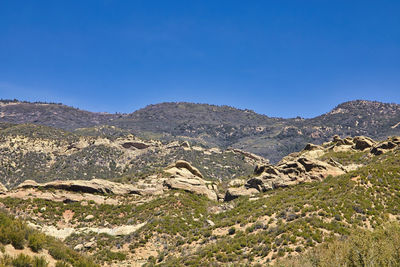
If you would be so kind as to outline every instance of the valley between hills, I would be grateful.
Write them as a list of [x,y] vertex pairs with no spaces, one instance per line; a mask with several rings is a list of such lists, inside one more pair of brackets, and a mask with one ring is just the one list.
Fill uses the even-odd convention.
[[327,113],[312,119],[296,118],[292,119],[272,118],[247,110],[239,110],[231,107],[186,103],[164,103],[150,106],[129,114],[107,114],[84,111],[60,104],[2,100],[0,104],[0,265],[7,266],[314,266],[398,266],[400,262],[400,178],[400,105],[358,100],[344,103]]

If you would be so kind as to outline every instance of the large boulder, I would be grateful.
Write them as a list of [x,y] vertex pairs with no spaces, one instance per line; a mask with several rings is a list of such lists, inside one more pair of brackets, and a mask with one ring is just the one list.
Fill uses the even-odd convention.
[[365,149],[373,147],[375,143],[375,141],[370,138],[363,136],[358,136],[354,138],[353,137],[354,147],[357,150],[365,150]]
[[194,178],[196,177],[191,178],[183,177],[172,177],[164,181],[164,185],[171,189],[175,189],[184,190],[193,193],[206,196],[207,197],[212,200],[218,200],[217,194],[212,188],[212,186],[208,186],[206,182],[200,178]]
[[259,191],[253,188],[239,187],[236,187],[232,188],[228,188],[228,189],[225,194],[224,201],[229,201],[237,198],[241,196],[251,196],[256,194],[260,192]]
[[198,169],[192,166],[189,162],[182,160],[178,160],[173,164],[168,166],[164,171],[171,174],[172,175],[186,176],[190,177],[190,175],[196,176],[202,178],[203,178],[203,176]]
[[183,190],[197,194],[204,195],[212,200],[218,200],[218,196],[216,191],[216,187],[210,182],[204,180],[202,175],[198,169],[194,167],[189,163],[183,160],[179,160],[165,169],[164,172],[169,175],[164,181],[164,186],[170,189],[178,189]]

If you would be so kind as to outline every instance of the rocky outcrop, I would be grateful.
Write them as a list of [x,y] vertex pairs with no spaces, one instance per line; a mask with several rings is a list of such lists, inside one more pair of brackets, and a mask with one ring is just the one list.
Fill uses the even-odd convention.
[[122,147],[127,149],[132,148],[141,149],[145,149],[151,146],[151,144],[147,144],[142,142],[125,142],[121,144]]
[[358,136],[353,139],[354,144],[354,148],[357,150],[365,150],[365,149],[373,147],[375,143],[375,141],[370,138],[363,136]]
[[3,194],[7,192],[8,190],[1,182],[0,184],[0,194]]
[[164,180],[164,184],[167,188],[172,189],[178,189],[183,190],[197,194],[204,195],[212,200],[218,200],[218,196],[216,192],[216,186],[211,183],[204,180],[202,175],[197,168],[193,167],[190,163],[180,160],[171,165],[163,171],[170,176]]
[[125,184],[113,182],[107,180],[99,179],[93,179],[91,180],[80,180],[58,181],[53,181],[46,183],[38,183],[32,180],[27,180],[17,186],[17,189],[28,188],[34,188],[55,189],[76,192],[87,193],[110,194],[118,195],[131,194],[139,194],[137,195],[145,194],[146,191],[129,184]]
[[318,160],[300,156],[297,158],[290,161],[285,161],[275,166],[269,165],[260,166],[256,167],[255,172],[256,176],[248,180],[244,187],[250,188],[254,188],[261,192],[277,188],[305,182],[309,182],[323,179],[329,175],[339,175],[346,172],[341,168],[332,164]]
[[203,178],[203,176],[198,169],[192,166],[189,162],[182,160],[178,160],[173,164],[169,166],[164,171],[173,175],[177,175],[186,176],[191,175],[186,172],[190,172],[193,175],[198,177]]
[[269,160],[265,158],[260,156],[253,153],[252,153],[238,149],[232,149],[233,152],[239,154],[243,155],[245,157],[257,161],[255,162],[264,163],[269,163]]
[[140,224],[134,225],[124,225],[118,226],[114,228],[101,228],[91,227],[73,228],[69,227],[60,229],[52,225],[49,226],[45,225],[37,225],[32,223],[28,223],[29,226],[33,228],[41,231],[48,235],[56,238],[61,240],[65,240],[69,236],[73,234],[93,233],[98,234],[106,234],[112,236],[120,236],[129,235],[135,232],[148,223],[146,222]]
[[260,192],[257,189],[253,188],[247,188],[243,186],[242,187],[238,187],[228,188],[225,195],[224,201],[230,201],[239,197],[244,196],[251,196],[256,194]]
[[371,149],[371,153],[375,155],[380,155],[399,147],[400,147],[400,137],[396,136],[392,136],[394,137],[390,137],[386,140],[375,144]]
[[370,138],[363,136],[341,138],[336,134],[331,141],[321,145],[307,144],[305,148],[299,152],[292,153],[282,159],[277,165],[263,164],[256,166],[254,173],[255,176],[248,180],[243,187],[237,187],[230,186],[225,195],[225,200],[230,200],[243,195],[251,195],[256,192],[248,189],[255,189],[259,192],[263,192],[281,187],[285,187],[301,183],[321,180],[330,175],[335,176],[340,175],[357,168],[363,165],[355,165],[343,166],[338,162],[330,158],[321,160],[326,153],[333,152],[354,152],[361,151],[370,152],[370,156],[375,155],[379,155],[400,147],[400,137],[391,137],[384,141],[380,142],[375,141]]

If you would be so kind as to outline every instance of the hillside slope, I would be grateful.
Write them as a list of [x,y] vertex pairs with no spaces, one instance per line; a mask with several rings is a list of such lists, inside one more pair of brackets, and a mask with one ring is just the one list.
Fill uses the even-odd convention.
[[336,134],[342,137],[362,135],[380,139],[400,134],[400,105],[359,100],[343,103],[326,114],[310,119],[291,119],[273,118],[247,110],[241,110],[226,106],[217,106],[205,104],[181,103],[163,103],[149,106],[129,114],[117,115],[94,113],[79,110],[62,105],[13,102],[9,103],[3,101],[0,105],[0,121],[4,122],[41,124],[70,130],[79,128],[105,124],[115,126],[133,133],[141,137],[170,141],[180,139],[202,144],[208,147],[216,147],[225,148],[232,147],[255,153],[276,162],[289,153],[300,150],[309,142],[318,144],[326,141]]
[[[80,186],[59,182],[41,185],[30,182],[0,195],[0,201],[4,207],[24,218],[41,231],[60,238],[72,248],[89,254],[103,266],[139,266],[143,264],[163,266],[203,266],[262,265],[283,263],[301,267],[304,262],[320,266],[330,266],[350,264],[352,259],[366,261],[372,257],[380,264],[390,257],[393,267],[399,264],[398,251],[382,245],[378,256],[367,244],[357,242],[358,237],[363,237],[372,244],[394,244],[398,240],[400,215],[398,191],[400,187],[400,137],[394,137],[385,141],[377,142],[362,138],[336,139],[321,147],[310,145],[304,150],[289,156],[285,160],[287,166],[282,168],[280,164],[274,167],[288,177],[296,170],[293,160],[295,156],[308,157],[312,155],[319,161],[345,167],[345,173],[337,176],[321,175],[322,179],[289,184],[255,192],[252,196],[240,196],[228,202],[217,201],[206,196],[203,190],[221,190],[225,183],[215,183],[205,188],[200,182],[201,173],[190,166],[171,166],[148,178],[163,184],[164,188],[160,194],[142,194],[129,190],[124,194],[113,185],[114,190],[103,190],[92,192],[79,180]],[[318,252],[319,257],[333,257],[315,262],[314,250],[336,245],[344,247],[339,251],[348,259],[330,252]],[[247,182],[260,178],[257,168]],[[265,168],[261,173],[263,178],[270,179],[263,175],[274,170]],[[291,257],[307,257],[303,260],[292,261]],[[353,254],[354,249],[365,254]],[[391,232],[393,236],[379,234]]]
[[180,142],[176,141],[163,144],[159,141],[143,140],[113,126],[80,129],[74,132],[67,131],[45,126],[30,124],[0,124],[0,182],[8,187],[12,187],[27,179],[45,182],[57,179],[65,180],[80,179],[86,180],[96,178],[126,181],[135,180],[158,171],[179,159],[185,159],[201,170],[207,180],[228,180],[251,173],[257,163],[266,159],[254,157],[249,154],[231,150],[221,150],[217,148],[209,149],[197,146],[192,146],[187,142]]

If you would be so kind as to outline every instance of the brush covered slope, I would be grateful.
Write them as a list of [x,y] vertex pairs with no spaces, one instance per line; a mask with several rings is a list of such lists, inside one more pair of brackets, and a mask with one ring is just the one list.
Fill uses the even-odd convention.
[[163,103],[149,106],[129,114],[108,114],[87,112],[60,104],[32,103],[13,101],[0,101],[0,121],[11,123],[31,123],[51,126],[68,130],[92,127],[102,125],[112,125],[144,138],[160,139],[165,141],[184,140],[202,144],[208,148],[217,147],[225,149],[229,147],[237,148],[263,156],[275,163],[288,154],[300,150],[309,142],[319,144],[329,140],[335,134],[342,136],[353,136],[364,135],[376,139],[382,139],[394,135],[400,135],[400,105],[360,100],[343,103],[339,105],[330,112],[311,119],[296,118],[292,119],[273,118],[247,110],[241,110],[226,106],[217,106],[205,104],[183,103]]
[[46,235],[29,227],[25,222],[10,215],[6,211],[2,210],[0,212],[0,266],[29,266],[52,267],[56,266],[70,267],[75,266],[100,267],[89,258],[80,254],[64,245],[62,242],[52,237]]
[[206,180],[226,180],[245,175],[252,171],[256,163],[267,162],[267,160],[252,154],[237,150],[223,150],[216,148],[207,148],[176,141],[163,143],[159,141],[141,139],[113,126],[106,126],[90,128],[81,128],[73,132],[50,127],[32,124],[12,124],[0,123],[0,180],[7,187],[13,187],[28,179],[40,182],[46,182],[58,179],[63,180],[81,179],[88,180],[96,178],[109,179],[128,182],[158,172],[173,162],[182,159],[189,161],[200,169]]
[[[93,181],[55,181],[45,184],[28,181],[16,188],[3,192],[0,201],[5,208],[27,220],[32,227],[62,240],[71,248],[88,254],[103,266],[225,266],[240,265],[327,266],[362,266],[362,262],[372,262],[371,266],[395,266],[399,264],[398,250],[389,245],[381,247],[379,256],[373,246],[381,244],[395,244],[399,235],[400,167],[400,139],[396,137],[379,142],[363,137],[341,139],[336,136],[333,141],[325,143],[321,147],[309,145],[301,152],[289,156],[282,161],[289,163],[305,157],[328,168],[325,164],[340,166],[341,174],[303,169],[298,182],[264,189],[251,187],[253,179],[269,180],[264,177],[268,171],[267,167],[276,169],[278,178],[286,177],[293,178],[292,171],[302,169],[301,165],[283,167],[279,165],[260,164],[253,174],[246,178],[220,182],[206,181],[200,170],[183,161],[177,161],[157,173],[137,181],[131,181],[130,185],[115,183],[106,185]],[[251,195],[238,196],[232,200],[222,196],[226,189],[240,187],[246,190],[254,189]],[[369,242],[360,244],[360,238]],[[310,179],[318,174],[318,179]],[[157,187],[159,191],[149,190]],[[391,260],[385,265],[385,259]]]

